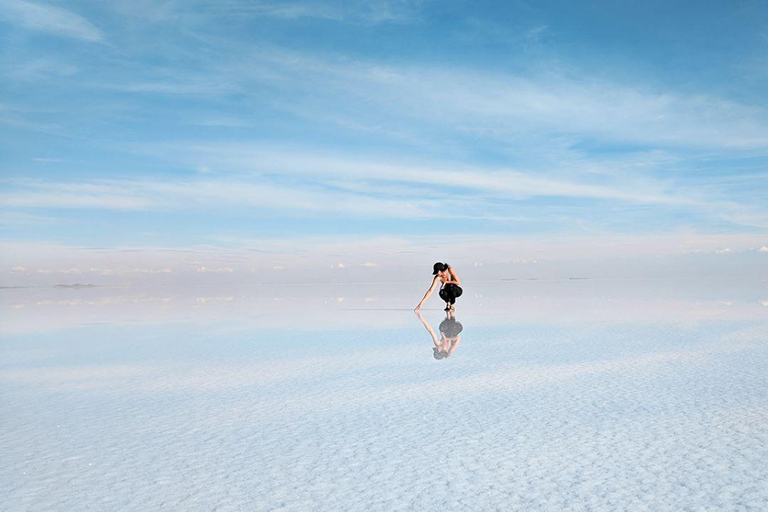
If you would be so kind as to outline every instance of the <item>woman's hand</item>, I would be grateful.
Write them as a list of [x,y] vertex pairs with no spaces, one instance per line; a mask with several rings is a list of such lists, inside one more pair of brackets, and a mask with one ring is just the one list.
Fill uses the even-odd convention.
[[426,301],[436,288],[439,282],[439,277],[435,276],[432,283],[430,287],[414,310],[414,311],[418,311],[421,307],[424,302]]

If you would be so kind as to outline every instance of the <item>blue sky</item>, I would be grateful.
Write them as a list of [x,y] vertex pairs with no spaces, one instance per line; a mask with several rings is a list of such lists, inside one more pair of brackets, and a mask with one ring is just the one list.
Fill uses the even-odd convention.
[[[384,268],[395,254],[485,264],[562,258],[564,253],[623,256],[630,246],[639,258],[670,254],[759,252],[768,240],[768,7],[764,2],[521,2],[415,1],[335,2],[187,1],[43,2],[0,0],[0,155],[3,259],[6,275],[69,271],[177,272],[179,268],[231,269],[231,274],[303,267]],[[187,260],[164,260],[160,253],[204,254]],[[125,254],[141,254],[140,265]]]

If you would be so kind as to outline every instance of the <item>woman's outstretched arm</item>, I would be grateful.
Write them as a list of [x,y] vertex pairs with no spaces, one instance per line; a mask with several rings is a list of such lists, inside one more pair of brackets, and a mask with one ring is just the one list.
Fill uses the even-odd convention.
[[415,308],[415,311],[418,311],[426,300],[427,300],[437,286],[439,282],[439,277],[435,276],[432,283],[430,287],[422,299],[419,303]]

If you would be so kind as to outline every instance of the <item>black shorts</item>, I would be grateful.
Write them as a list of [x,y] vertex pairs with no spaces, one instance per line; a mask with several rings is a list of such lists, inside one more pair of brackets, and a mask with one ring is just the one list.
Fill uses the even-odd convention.
[[463,291],[461,287],[455,284],[451,283],[452,284],[447,284],[442,287],[438,295],[446,302],[454,305],[456,298],[462,295]]

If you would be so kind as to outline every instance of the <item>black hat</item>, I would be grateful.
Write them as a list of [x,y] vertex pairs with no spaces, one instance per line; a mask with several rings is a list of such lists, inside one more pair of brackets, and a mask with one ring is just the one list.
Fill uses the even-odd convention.
[[438,272],[447,270],[449,267],[448,263],[436,262],[433,266],[433,275],[437,275]]

